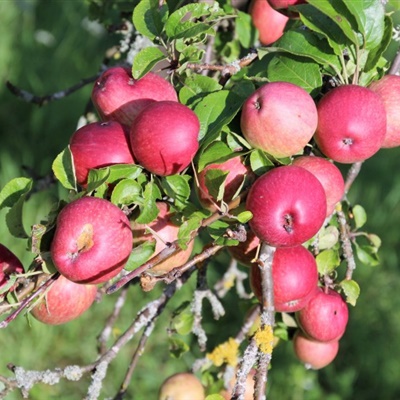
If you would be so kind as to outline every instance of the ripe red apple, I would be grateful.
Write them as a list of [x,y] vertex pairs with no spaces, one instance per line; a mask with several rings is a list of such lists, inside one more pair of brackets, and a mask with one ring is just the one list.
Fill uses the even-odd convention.
[[250,227],[261,240],[272,246],[278,247],[283,246],[293,246],[301,244],[312,238],[322,226],[326,216],[326,197],[325,192],[320,182],[312,173],[301,167],[291,165],[274,168],[257,179],[250,189],[246,203],[246,208],[253,213],[253,217],[249,222]]
[[97,289],[97,285],[81,284],[75,283],[61,275],[54,283],[39,302],[32,310],[31,313],[36,319],[46,324],[55,325],[63,324],[77,318],[85,312],[93,303],[96,297]]
[[[274,254],[272,265],[272,272],[274,303],[276,312],[294,312],[304,308],[307,303],[310,299],[311,295],[315,295],[318,283],[318,274],[317,265],[314,257],[311,252],[299,244],[298,246],[277,248]],[[253,292],[258,299],[262,301],[261,273],[258,264],[251,265],[250,282]]]
[[215,212],[217,209],[215,205],[217,203],[216,199],[211,196],[206,185],[206,177],[207,171],[214,170],[214,169],[221,170],[228,173],[224,185],[224,191],[223,202],[229,203],[238,190],[242,185],[246,177],[253,179],[254,175],[249,167],[244,164],[243,163],[242,157],[238,156],[218,164],[209,164],[198,174],[199,188],[197,188],[197,192],[199,200],[203,207]]
[[350,84],[337,87],[328,92],[317,104],[318,114],[318,126],[314,138],[320,150],[328,157],[335,161],[342,163],[354,163],[368,159],[381,148],[386,134],[386,112],[384,104],[379,95],[365,87]]
[[346,303],[340,294],[331,289],[325,290],[320,287],[314,297],[312,297],[306,306],[296,314],[299,325],[305,334],[312,339],[323,342],[335,341],[340,339],[344,334],[348,320],[348,308]]
[[117,275],[124,267],[132,249],[132,233],[128,219],[121,209],[105,199],[90,197],[83,197],[66,205],[58,215],[55,231],[51,246],[51,256],[58,271],[67,278],[75,282],[95,284],[105,282]]
[[262,45],[267,46],[279,39],[283,34],[287,22],[289,18],[271,7],[267,0],[251,0],[248,11],[252,19],[253,24],[259,33],[259,40]]
[[[146,225],[136,223],[134,221],[131,223],[133,235],[133,242],[135,246],[139,245],[145,241],[152,240],[156,240],[156,246],[153,256],[157,255],[162,250],[166,247],[166,243],[170,243],[176,240],[178,236],[179,226],[173,223],[173,213],[170,212],[168,204],[164,202],[158,202],[157,206],[159,210],[159,214],[155,220],[147,225],[150,229],[146,230]],[[183,250],[177,254],[172,256],[158,264],[146,272],[156,275],[161,275],[168,272],[174,268],[182,265],[188,261],[192,252],[195,241],[191,241],[186,250]]]
[[121,124],[115,121],[110,121],[106,122],[97,122],[86,125],[75,131],[70,140],[70,148],[73,158],[76,178],[79,185],[85,188],[90,169],[105,167],[115,164],[133,164],[134,160],[130,148],[129,138],[127,133]]
[[[9,280],[10,275],[16,274],[20,274],[24,272],[24,269],[22,264],[18,257],[6,246],[0,243],[0,289],[6,285]],[[15,288],[11,288],[8,290],[12,290]]]
[[251,145],[268,153],[277,158],[288,157],[301,152],[313,136],[318,123],[317,109],[313,99],[304,89],[294,84],[286,82],[271,82],[260,87],[246,100],[242,108],[241,119],[241,128],[244,136]]
[[130,127],[133,121],[140,111],[155,101],[161,101],[165,100],[178,101],[177,95],[173,86],[167,81],[153,72],[149,72],[138,81],[132,77],[131,68],[116,66],[108,69],[96,80],[92,92],[92,100],[102,120],[115,120],[128,127]]
[[205,400],[205,392],[203,387],[200,381],[194,374],[187,372],[183,373],[178,373],[171,376],[164,381],[161,386],[159,392],[158,400]]
[[331,215],[334,210],[337,203],[340,202],[345,193],[345,185],[343,177],[340,171],[334,163],[322,157],[312,156],[301,156],[294,159],[293,164],[304,168],[316,176],[321,183],[325,191],[327,202],[327,216]]
[[339,350],[339,342],[338,340],[327,342],[320,342],[307,338],[301,330],[297,330],[293,338],[293,346],[296,357],[309,369],[315,369],[315,370],[323,368],[332,362],[336,357]]
[[275,9],[286,9],[290,6],[307,3],[306,2],[306,0],[267,0],[271,7]]
[[228,251],[232,256],[234,258],[240,263],[245,266],[249,267],[253,265],[253,261],[257,255],[257,249],[260,244],[260,240],[254,233],[254,232],[249,229],[247,232],[247,236],[246,241],[240,243],[236,246],[231,246],[227,247]]
[[396,75],[386,75],[379,80],[372,83],[368,88],[380,96],[384,104],[387,116],[387,131],[382,146],[384,148],[391,148],[400,146],[400,114],[398,109],[400,102],[400,76]]
[[200,128],[200,124],[197,116],[191,109],[184,105],[177,102],[169,101],[154,102],[150,105],[138,115],[131,129],[130,134],[131,147],[137,162],[149,171],[157,175],[165,176],[179,173],[187,167],[193,159],[199,147],[198,138]]

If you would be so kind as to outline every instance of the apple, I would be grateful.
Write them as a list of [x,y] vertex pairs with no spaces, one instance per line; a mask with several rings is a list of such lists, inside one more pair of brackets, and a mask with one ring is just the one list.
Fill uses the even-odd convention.
[[76,179],[80,186],[86,187],[88,176],[90,169],[105,167],[115,164],[133,164],[134,160],[130,148],[129,138],[127,133],[121,124],[115,121],[110,121],[106,122],[95,122],[84,126],[75,131],[69,142],[74,164]]
[[[317,265],[314,257],[311,252],[301,245],[291,247],[285,247],[277,248],[274,254],[272,265],[272,273],[274,304],[276,312],[295,312],[305,307],[311,296],[314,296],[318,285],[318,274]],[[262,301],[261,270],[257,264],[252,264],[250,272],[250,284],[253,292],[260,302]]]
[[314,135],[318,121],[317,109],[313,99],[304,89],[294,84],[286,82],[271,82],[261,86],[247,98],[243,105],[240,122],[242,133],[251,146],[263,150],[276,158],[289,157],[301,152]]
[[[20,274],[24,272],[24,269],[22,264],[18,257],[6,246],[0,243],[0,290],[6,285],[9,280],[11,275],[16,274]],[[16,288],[14,287],[7,289],[11,291]]]
[[341,201],[345,193],[345,183],[342,174],[335,164],[326,158],[315,156],[301,156],[294,159],[292,165],[303,167],[316,176],[321,183],[325,191],[327,203],[327,216],[331,215],[333,212],[337,203]]
[[199,148],[198,137],[200,129],[200,123],[198,118],[194,112],[188,107],[177,102],[169,101],[159,101],[151,104],[138,115],[133,124],[130,133],[130,139],[132,151],[137,162],[150,172],[158,175],[165,176],[179,173],[189,166]]
[[378,80],[371,83],[369,89],[378,94],[381,98],[385,107],[387,118],[387,131],[382,146],[384,148],[391,148],[400,146],[400,116],[398,110],[398,106],[400,103],[400,76],[396,75],[386,75]]
[[379,95],[368,88],[351,84],[336,87],[330,90],[317,104],[318,116],[318,126],[314,136],[316,142],[320,150],[329,158],[340,163],[353,163],[363,161],[374,155],[382,146],[386,133],[387,121],[385,106]]
[[319,288],[316,294],[313,296],[305,307],[296,313],[296,317],[299,325],[305,334],[312,339],[323,342],[335,341],[340,339],[344,335],[348,320],[348,308],[346,303],[338,292],[331,289],[324,290],[323,288]]
[[296,357],[303,363],[304,363],[307,369],[315,369],[315,370],[323,368],[330,364],[336,357],[339,350],[339,342],[338,340],[327,342],[320,342],[307,338],[301,330],[297,330],[293,337],[293,346]]
[[248,12],[251,17],[253,23],[259,34],[259,40],[262,45],[267,46],[273,43],[282,36],[287,22],[288,22],[289,18],[271,7],[267,0],[251,0],[248,10]]
[[247,197],[246,208],[254,215],[249,222],[250,227],[259,238],[271,246],[279,247],[284,246],[293,246],[301,244],[312,238],[317,233],[324,223],[327,208],[325,192],[320,182],[312,173],[301,167],[290,165],[273,168],[258,178],[252,186]]
[[192,373],[186,372],[181,373],[177,373],[171,376],[164,381],[161,386],[159,391],[158,400],[205,400],[205,392],[203,387],[199,379]]
[[53,261],[58,271],[67,278],[78,283],[96,284],[105,282],[117,275],[124,268],[132,249],[132,233],[128,219],[122,210],[107,200],[93,197],[82,197],[67,204],[58,215],[55,230],[50,249]]
[[104,71],[94,84],[91,95],[93,103],[103,121],[115,120],[128,127],[130,127],[138,113],[154,101],[161,101],[165,100],[178,101],[177,94],[173,86],[163,78],[152,72],[150,72],[138,80],[134,79],[132,76],[131,68],[119,66],[115,66]]
[[58,325],[66,323],[77,318],[85,312],[93,303],[96,297],[97,291],[97,286],[88,284],[80,284],[73,282],[61,275],[60,275],[43,297],[35,307],[31,310],[31,314],[38,320],[46,324],[53,325]]
[[254,175],[250,167],[244,164],[242,157],[238,156],[221,163],[209,164],[202,170],[198,174],[199,187],[197,189],[196,187],[199,200],[203,207],[214,212],[218,209],[215,204],[218,203],[216,199],[211,196],[206,185],[206,175],[209,170],[220,170],[228,173],[224,183],[224,190],[223,201],[228,204],[233,198],[236,193],[242,186],[246,178],[254,179]]
[[[155,250],[152,256],[156,255],[165,248],[167,243],[170,243],[176,240],[178,236],[179,226],[173,222],[173,214],[170,210],[168,204],[164,202],[157,202],[159,213],[156,219],[147,225],[139,224],[133,220],[131,223],[133,238],[133,243],[135,247],[143,243],[144,241],[155,240]],[[146,272],[155,275],[162,275],[168,272],[174,268],[182,265],[188,261],[192,252],[194,245],[194,241],[191,241],[186,249],[181,251],[158,264]]]
[[257,256],[257,250],[260,244],[260,240],[254,233],[250,228],[247,232],[247,236],[246,241],[242,242],[235,246],[231,246],[227,247],[228,251],[231,255],[234,258],[241,264],[249,267],[254,264],[254,260]]
[[271,7],[275,9],[286,9],[290,7],[295,5],[302,4],[306,3],[306,0],[267,0]]

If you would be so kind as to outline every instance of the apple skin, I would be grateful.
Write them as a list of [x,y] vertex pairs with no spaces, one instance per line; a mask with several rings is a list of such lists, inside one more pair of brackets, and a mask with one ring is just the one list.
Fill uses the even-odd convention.
[[194,374],[187,372],[183,373],[178,373],[171,376],[164,381],[161,386],[159,391],[158,400],[205,400],[205,392],[203,387],[200,381]]
[[[20,274],[24,272],[24,269],[22,264],[18,257],[7,247],[0,243],[0,288],[7,284],[7,283],[11,274]],[[15,289],[14,287],[9,289],[9,291]]]
[[306,3],[306,0],[267,0],[271,7],[275,9],[286,9],[290,6],[299,5],[297,4],[302,4]]
[[386,134],[387,122],[385,106],[379,95],[365,87],[349,84],[334,88],[322,97],[317,105],[318,115],[318,126],[314,138],[321,152],[331,159],[340,163],[353,163],[363,161],[371,157],[381,148]]
[[[295,312],[301,310],[307,304],[311,297],[315,295],[318,284],[318,274],[317,265],[314,257],[309,250],[300,245],[298,246],[277,248],[274,254],[272,265],[272,272],[274,303],[275,310],[278,312]],[[261,272],[258,264],[252,264],[250,272],[250,284],[253,292],[260,302],[262,301]]]
[[57,218],[56,227],[50,250],[53,261],[58,271],[67,278],[78,283],[96,284],[105,282],[117,275],[124,268],[132,249],[132,233],[129,221],[125,214],[115,205],[104,199],[92,197],[83,197],[68,204],[62,209]]
[[247,197],[246,208],[253,213],[253,217],[249,222],[250,227],[261,240],[274,247],[293,246],[301,244],[312,238],[323,225],[326,215],[326,197],[325,192],[320,182],[314,175],[305,169],[297,166],[290,165],[273,168],[258,178],[252,186]]
[[271,7],[267,0],[252,0],[249,5],[248,12],[251,17],[253,24],[259,33],[259,40],[262,45],[267,46],[273,43],[282,36],[287,22],[288,22],[289,18]]
[[[255,382],[254,378],[256,374],[256,370],[252,368],[246,378],[245,389],[243,400],[253,400],[254,398],[255,386]],[[233,389],[236,382],[236,378],[235,376],[230,380],[228,388],[223,390],[220,394],[225,400],[231,400],[231,393]]]
[[293,337],[293,347],[296,357],[303,363],[304,363],[307,369],[312,369],[317,370],[325,367],[331,363],[336,357],[339,350],[339,341],[320,342],[307,338],[301,330],[297,330]]
[[179,173],[187,167],[193,159],[199,147],[198,138],[200,128],[200,124],[197,116],[191,109],[184,105],[176,102],[168,101],[159,101],[151,104],[138,115],[130,131],[130,137],[131,147],[135,158],[139,164],[152,173],[158,175],[165,176]]
[[134,160],[130,148],[130,144],[128,135],[121,124],[115,121],[109,121],[107,122],[96,122],[86,125],[75,131],[70,140],[70,149],[73,157],[73,161],[77,182],[81,187],[86,187],[88,176],[90,169],[99,168],[109,166],[116,164],[134,164]]
[[[153,256],[157,255],[162,250],[166,247],[166,243],[170,243],[176,240],[178,236],[179,226],[173,223],[172,219],[173,215],[170,211],[167,203],[158,201],[157,206],[159,210],[159,214],[156,219],[147,225],[157,234],[155,235],[148,231],[146,233],[146,225],[139,224],[133,221],[131,223],[134,247],[146,241],[151,240],[156,240],[156,247]],[[153,267],[146,272],[156,276],[165,274],[174,268],[182,265],[188,261],[192,252],[194,245],[194,240],[189,243],[187,250],[183,250],[177,254],[172,256]]]
[[286,82],[270,82],[259,87],[252,95],[248,97],[243,105],[240,124],[244,136],[251,146],[262,150],[277,158],[289,157],[302,151],[314,135],[318,121],[317,109],[313,99],[304,89],[294,84]]
[[333,212],[337,203],[341,201],[345,193],[345,183],[341,172],[334,163],[322,157],[312,156],[302,156],[295,158],[292,164],[306,169],[317,177],[317,178],[321,183],[325,191],[327,202],[327,216],[330,216]]
[[115,66],[104,71],[94,84],[91,95],[93,103],[103,121],[116,120],[129,128],[140,111],[155,101],[161,101],[165,100],[178,101],[177,93],[172,85],[163,78],[152,72],[150,72],[138,80],[133,78],[130,68]]
[[311,339],[323,342],[336,341],[340,339],[343,335],[347,325],[349,314],[347,305],[339,293],[329,288],[326,292],[320,287],[315,296],[311,298],[307,305],[302,309],[296,313],[296,318],[301,329]]
[[50,288],[46,293],[44,298],[31,310],[31,314],[38,320],[46,324],[53,325],[58,325],[66,323],[77,318],[90,308],[96,298],[97,292],[97,285],[81,284],[75,283],[66,278],[61,274],[58,279],[54,282]]
[[387,131],[382,146],[384,148],[391,148],[400,146],[400,114],[397,106],[400,104],[400,76],[396,75],[386,75],[380,79],[370,84],[369,89],[378,94],[381,98],[384,104],[387,116]]
[[231,246],[227,247],[228,251],[231,255],[234,258],[241,264],[250,268],[254,263],[253,261],[257,255],[257,249],[260,244],[260,240],[254,233],[254,232],[249,229],[247,232],[247,236],[246,241],[240,243],[236,246]]

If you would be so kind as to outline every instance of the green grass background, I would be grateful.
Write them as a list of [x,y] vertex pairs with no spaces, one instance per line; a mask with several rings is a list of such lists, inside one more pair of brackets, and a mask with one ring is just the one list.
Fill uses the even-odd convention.
[[[7,80],[37,95],[45,95],[71,86],[80,79],[96,74],[105,52],[114,42],[104,33],[94,34],[85,27],[86,8],[84,1],[0,0],[0,188],[12,178],[28,175],[22,166],[27,166],[40,177],[49,173],[53,159],[66,145],[87,103],[91,89],[90,85],[62,100],[40,107],[22,102],[6,90],[4,84]],[[340,353],[333,364],[319,372],[305,370],[294,358],[290,344],[284,343],[276,348],[269,377],[269,398],[283,400],[343,399],[391,400],[400,398],[400,272],[399,268],[400,218],[400,176],[399,172],[400,148],[390,150],[382,150],[365,164],[349,195],[351,202],[362,204],[368,213],[367,230],[378,234],[383,240],[380,266],[372,268],[359,264],[354,276],[361,286],[361,296],[355,308],[351,308],[349,325],[341,344]],[[10,363],[37,370],[50,369],[60,366],[90,363],[96,358],[96,339],[118,295],[114,295],[97,304],[83,317],[64,326],[50,327],[20,317],[6,329],[0,331],[0,375],[12,376],[5,366]],[[169,304],[148,344],[131,381],[128,399],[155,399],[158,387],[164,378],[173,372],[190,368],[196,354],[177,359],[169,355],[166,329],[172,311],[184,300],[190,300],[195,282],[193,278]],[[245,312],[244,304],[231,292],[224,301],[227,315],[215,323],[209,319],[204,323],[210,339],[210,348],[235,333]],[[73,400],[84,398],[89,381],[85,379],[79,382],[62,382],[55,386],[38,385],[30,392],[31,399],[54,399]],[[56,185],[31,197],[25,210],[26,229],[46,215],[53,201],[65,193]],[[138,340],[134,338],[111,365],[101,398],[111,398],[116,393]],[[141,307],[160,293],[160,288],[146,294],[136,287],[130,290],[126,306],[113,332],[114,339],[127,327]],[[26,250],[26,241],[10,237],[5,226],[5,212],[0,210],[0,241],[20,256],[25,266],[31,262],[31,256]],[[229,258],[221,253],[212,267],[216,270],[225,270]],[[22,398],[15,392],[6,398],[13,400]]]

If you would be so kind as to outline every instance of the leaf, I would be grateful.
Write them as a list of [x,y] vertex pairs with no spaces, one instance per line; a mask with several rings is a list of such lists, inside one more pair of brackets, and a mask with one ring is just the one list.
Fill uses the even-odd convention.
[[141,0],[135,8],[133,12],[132,21],[137,31],[151,40],[153,40],[157,37],[161,36],[164,27],[164,23],[168,16],[168,6],[166,2],[162,2],[161,6],[159,0]]
[[367,215],[365,210],[362,206],[358,205],[356,205],[352,208],[352,212],[355,224],[356,229],[358,229],[362,227],[366,222],[367,220]]
[[243,48],[247,49],[251,48],[254,44],[257,36],[257,31],[252,22],[252,18],[250,14],[242,11],[237,11],[237,17],[235,21],[235,34],[239,40],[239,41]]
[[191,189],[189,184],[190,176],[186,175],[172,175],[161,178],[161,185],[165,193],[174,200],[174,205],[179,209],[183,209],[186,205],[188,200],[191,193]]
[[373,246],[362,245],[362,246],[357,243],[355,243],[355,248],[357,256],[358,259],[364,264],[370,266],[375,266],[379,265],[380,261],[377,252],[377,248]]
[[190,348],[188,344],[181,339],[174,337],[170,337],[168,338],[169,344],[169,350],[171,355],[175,358],[179,358],[184,354],[190,350]]
[[92,169],[89,171],[86,191],[89,193],[95,190],[107,181],[108,177],[109,179],[110,171],[108,167],[106,168],[96,169]]
[[18,200],[23,196],[25,196],[32,188],[33,181],[29,178],[21,177],[19,178],[15,178],[10,181],[1,189],[0,194],[0,209],[7,207],[9,208],[13,207]]
[[222,200],[224,195],[225,187],[225,182],[228,175],[230,171],[224,171],[217,169],[211,169],[206,171],[205,178],[205,184],[208,190],[209,195],[216,201],[218,202]]
[[124,268],[125,270],[130,271],[134,270],[142,265],[150,259],[153,254],[155,250],[156,242],[155,240],[145,240],[142,244],[135,246],[131,252],[127,262]]
[[202,223],[202,218],[199,216],[195,214],[185,221],[182,224],[179,228],[178,235],[179,246],[184,250],[186,250],[187,246],[187,244],[191,238],[191,234],[193,231],[197,231],[200,227]]
[[367,237],[368,239],[375,248],[378,249],[380,248],[382,242],[380,238],[380,237],[375,234],[367,234]]
[[245,212],[241,212],[237,217],[238,221],[243,224],[244,224],[251,220],[253,216],[253,214],[249,211],[243,211]]
[[143,195],[143,203],[139,205],[140,209],[140,213],[136,220],[139,224],[147,224],[154,220],[158,216],[159,210],[156,204],[156,200],[162,198],[162,195],[157,185],[153,182],[149,182],[146,186]]
[[134,203],[140,199],[141,199],[142,189],[140,184],[136,181],[132,179],[123,179],[117,183],[112,192],[111,197],[111,202],[117,205],[128,205]]
[[134,79],[139,79],[152,69],[156,64],[166,58],[165,54],[157,47],[147,47],[140,50],[141,51],[134,56],[132,67],[132,75]]
[[208,395],[205,399],[206,400],[223,400],[225,399],[222,395],[218,394],[212,394]]
[[316,256],[316,260],[319,274],[324,275],[326,275],[332,272],[335,268],[339,266],[341,261],[340,258],[338,251],[332,249],[328,249],[321,252]]
[[194,319],[194,315],[192,309],[191,311],[191,306],[190,302],[184,302],[174,313],[171,323],[172,327],[178,334],[183,335],[187,335],[191,333],[193,325]]
[[318,240],[319,238],[318,245],[318,246],[320,250],[329,249],[333,247],[334,245],[338,243],[339,237],[339,232],[337,227],[331,225],[327,227],[320,230]]
[[343,290],[345,294],[346,298],[346,301],[350,304],[354,306],[356,305],[356,302],[360,294],[360,288],[358,284],[358,283],[353,280],[343,280],[340,284],[340,286]]
[[52,170],[55,176],[66,189],[76,190],[77,188],[76,184],[75,171],[74,167],[72,154],[70,150],[69,145],[60,153],[58,155],[55,159],[52,165]]
[[200,99],[209,93],[218,91],[222,89],[222,87],[215,79],[205,76],[197,74],[193,74],[195,75],[190,75],[185,79],[183,87],[179,90],[179,98],[180,102],[186,105],[192,105],[195,101]]
[[116,164],[105,168],[109,169],[109,176],[107,179],[107,183],[114,183],[122,179],[137,179],[142,173],[143,169],[141,166],[133,164]]
[[201,154],[198,161],[198,172],[201,172],[207,165],[212,164],[219,164],[232,158],[237,156],[237,153],[233,153],[231,149],[223,142],[219,141],[215,141],[208,146]]
[[250,165],[252,170],[256,175],[260,176],[270,169],[270,168],[274,166],[273,162],[269,159],[267,155],[261,150],[256,149],[251,152],[250,157]]

